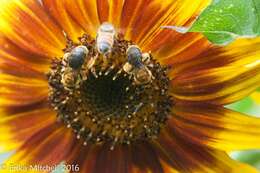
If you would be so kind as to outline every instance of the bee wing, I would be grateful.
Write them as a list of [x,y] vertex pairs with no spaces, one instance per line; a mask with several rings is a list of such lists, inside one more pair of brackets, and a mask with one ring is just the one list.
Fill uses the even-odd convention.
[[68,59],[70,55],[71,54],[67,52],[67,54],[66,52],[63,56],[62,64],[65,66],[67,65]]
[[143,53],[142,56],[142,62],[146,63],[145,64],[149,63],[149,62],[151,58],[149,53]]
[[90,69],[94,66],[96,59],[96,57],[95,57],[93,58],[92,58],[88,61],[87,66],[88,69]]

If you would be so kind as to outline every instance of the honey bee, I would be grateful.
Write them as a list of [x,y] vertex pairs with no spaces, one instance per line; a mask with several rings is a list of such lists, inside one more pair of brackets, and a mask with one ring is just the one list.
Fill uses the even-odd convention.
[[134,76],[134,80],[136,84],[140,85],[141,84],[145,84],[149,83],[152,79],[152,74],[150,70],[143,64],[142,60],[143,56],[140,50],[140,48],[135,45],[130,45],[132,46],[129,46],[126,53],[127,53],[127,63],[123,66],[123,70],[127,73]]
[[74,70],[71,68],[66,68],[63,73],[62,76],[61,82],[63,85],[65,89],[70,90],[76,86],[78,83],[79,85],[79,80],[80,78],[78,72]]
[[65,89],[71,90],[69,89],[73,88],[79,83],[80,79],[80,74],[81,68],[85,62],[87,56],[89,52],[87,48],[84,46],[77,46],[70,52],[65,54],[63,58],[65,62],[65,67],[64,65],[63,72],[61,82],[64,85]]
[[149,64],[151,59],[150,54],[151,53],[143,53],[142,56],[142,62],[147,65]]
[[115,35],[116,33],[114,26],[112,24],[105,22],[99,27],[96,40],[97,44],[96,42],[97,49],[99,53],[105,55],[110,52],[111,52],[112,47],[113,47]]

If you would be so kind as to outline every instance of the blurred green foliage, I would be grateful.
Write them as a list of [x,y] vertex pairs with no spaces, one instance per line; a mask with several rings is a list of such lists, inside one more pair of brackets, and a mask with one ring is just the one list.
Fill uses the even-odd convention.
[[230,154],[231,157],[235,159],[244,163],[250,164],[251,165],[255,167],[260,170],[260,151],[258,150],[253,150],[251,151],[246,151],[234,152]]
[[[256,103],[254,99],[253,98],[249,96],[240,101],[227,106],[229,108],[236,111],[244,113],[249,115],[254,116],[260,117],[260,104]],[[260,170],[260,150],[254,150],[250,151],[239,151],[230,153],[230,156],[235,159],[237,160],[251,165],[254,166]],[[260,92],[260,87],[259,89],[255,92]]]

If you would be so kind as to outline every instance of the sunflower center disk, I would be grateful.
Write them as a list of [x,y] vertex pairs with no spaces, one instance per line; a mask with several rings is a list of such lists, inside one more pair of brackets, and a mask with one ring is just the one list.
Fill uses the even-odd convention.
[[[53,108],[57,111],[57,115],[58,119],[65,123],[68,128],[72,128],[76,134],[78,139],[83,139],[84,145],[88,143],[96,144],[111,143],[111,150],[117,144],[128,144],[142,140],[148,140],[157,136],[161,128],[165,123],[169,115],[172,102],[168,94],[169,84],[169,80],[166,74],[167,70],[154,60],[151,54],[147,53],[142,53],[137,46],[133,46],[131,42],[118,37],[113,37],[112,43],[109,39],[109,35],[99,36],[95,39],[85,34],[80,38],[78,43],[74,43],[69,39],[66,49],[64,49],[65,54],[61,59],[54,58],[52,64],[51,69],[48,75],[50,89],[49,94],[49,99]],[[137,60],[140,56],[140,61]],[[106,45],[106,38],[108,43]]]

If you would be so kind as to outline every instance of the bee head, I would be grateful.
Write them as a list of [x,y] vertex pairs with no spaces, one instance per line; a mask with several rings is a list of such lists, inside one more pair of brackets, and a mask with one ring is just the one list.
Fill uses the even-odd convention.
[[140,48],[135,45],[130,45],[132,46],[129,46],[126,53],[127,53],[127,58],[129,63],[134,66],[139,68],[143,66],[142,59],[142,53],[140,49]]
[[69,57],[68,58],[68,63],[71,68],[77,70],[75,69],[80,69],[83,64],[85,61],[86,56],[87,56],[89,51],[88,50],[85,46],[78,46],[71,50]]
[[110,45],[108,43],[104,42],[103,42],[99,44],[98,43],[97,48],[99,53],[104,54],[108,53],[110,50]]

